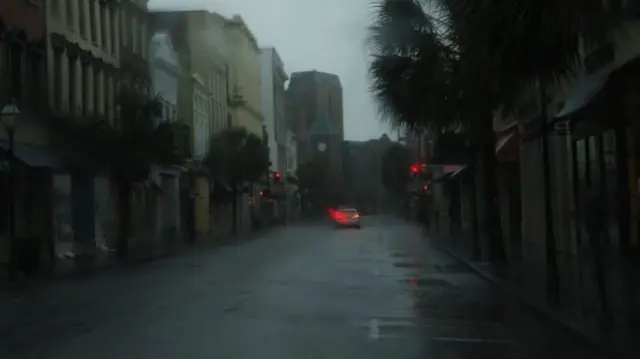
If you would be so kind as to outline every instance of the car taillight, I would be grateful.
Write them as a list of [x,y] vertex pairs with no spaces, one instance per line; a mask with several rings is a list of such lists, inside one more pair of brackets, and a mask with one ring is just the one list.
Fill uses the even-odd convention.
[[353,214],[353,218],[356,219],[360,218],[359,214],[355,214],[354,216]]

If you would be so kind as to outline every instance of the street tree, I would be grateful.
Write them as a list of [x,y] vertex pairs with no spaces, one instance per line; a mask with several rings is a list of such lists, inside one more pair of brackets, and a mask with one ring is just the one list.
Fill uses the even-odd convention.
[[158,95],[153,95],[148,89],[141,86],[130,86],[123,84],[116,98],[117,115],[112,124],[106,120],[67,118],[56,121],[55,132],[64,148],[75,152],[77,160],[82,162],[81,168],[93,173],[97,172],[108,171],[112,185],[117,189],[118,201],[119,231],[117,245],[118,256],[125,259],[128,255],[129,239],[131,235],[132,193],[135,186],[149,181],[150,172],[153,165],[180,164],[185,160],[177,147],[177,139],[183,133],[184,126],[177,122],[161,122],[162,98]]
[[230,190],[232,207],[233,231],[237,233],[239,195],[247,192],[251,185],[265,178],[268,174],[270,163],[269,158],[268,147],[261,137],[249,132],[243,127],[234,127],[219,132],[211,137],[209,150],[203,162],[204,167],[210,171],[212,178],[226,185]]

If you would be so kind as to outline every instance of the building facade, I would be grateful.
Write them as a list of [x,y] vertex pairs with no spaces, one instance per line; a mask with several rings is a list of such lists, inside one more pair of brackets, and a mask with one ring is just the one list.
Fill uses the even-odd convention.
[[162,102],[162,107],[159,122],[174,122],[178,120],[177,112],[178,108],[178,91],[180,78],[182,75],[176,53],[173,48],[172,42],[168,34],[159,32],[151,36],[151,43],[149,47],[149,56],[151,87],[152,94],[159,96]]
[[[117,91],[120,81],[121,32],[119,27],[121,8],[117,2],[54,0],[46,3],[45,27],[47,31],[47,55],[49,106],[54,116],[76,121],[96,121],[105,120],[114,125],[117,118]],[[64,258],[71,252],[74,256],[87,254],[97,246],[104,248],[116,246],[117,222],[112,195],[107,177],[76,173],[70,174],[58,173],[54,178],[56,209],[54,215],[57,235],[56,250],[59,257]],[[64,269],[68,263],[60,262]]]
[[230,20],[218,14],[213,14],[215,18],[216,31],[223,30],[225,35],[225,46],[224,50],[228,63],[228,79],[227,90],[230,118],[230,122],[233,126],[246,128],[250,132],[261,138],[263,133],[263,120],[261,94],[260,50],[256,39],[247,25],[239,15],[234,15]]
[[[0,275],[4,275],[11,257],[21,256],[22,250],[28,249],[40,254],[32,257],[38,259],[32,263],[31,271],[37,271],[42,263],[46,266],[52,265],[50,245],[52,238],[51,212],[52,212],[51,194],[52,172],[60,167],[59,159],[54,155],[50,146],[50,135],[47,127],[48,109],[46,86],[46,35],[44,25],[44,7],[42,1],[35,1],[31,4],[25,1],[9,0],[0,2],[0,107],[11,104],[15,104],[21,113],[15,120],[13,153],[15,161],[10,162],[9,153],[9,118],[0,118],[0,239]],[[12,202],[14,207],[14,237],[19,239],[10,254],[9,217],[8,209]],[[10,166],[14,166],[14,185],[9,180]],[[13,201],[10,200],[9,192],[13,193]],[[28,268],[17,268],[23,270]]]
[[343,107],[342,88],[338,76],[331,74],[315,71],[309,71],[292,73],[290,82],[286,92],[287,96],[287,114],[289,124],[296,137],[298,147],[297,154],[299,164],[308,161],[318,154],[328,157],[331,175],[338,179],[342,170],[342,143],[344,139],[343,118]]
[[119,75],[116,70],[120,68],[121,38],[120,26],[121,20],[120,16],[121,8],[116,2],[100,2],[84,0],[79,1],[65,0],[54,0],[47,4],[46,28],[49,33],[47,51],[50,91],[49,97],[51,108],[62,115],[89,117],[104,117],[111,121],[115,118],[115,94]]
[[190,177],[190,189],[183,194],[183,198],[189,196],[194,208],[194,238],[211,238],[210,233],[216,232],[226,233],[227,227],[228,208],[219,208],[210,202],[210,187],[209,180],[198,168],[198,162],[206,155],[212,135],[230,127],[231,123],[229,109],[228,86],[229,71],[225,54],[226,39],[220,16],[203,10],[192,11],[162,11],[152,12],[153,24],[155,31],[163,31],[170,35],[173,40],[183,74],[178,93],[178,112],[190,129],[190,153],[195,162],[195,171]]
[[277,52],[274,48],[262,48],[260,56],[261,82],[261,98],[262,104],[261,109],[268,135],[268,142],[271,165],[271,169],[277,171],[284,173],[287,169],[287,146],[289,139],[287,121],[285,114],[285,84],[288,79],[281,59]]
[[315,71],[298,72],[292,73],[287,92],[287,113],[289,125],[296,135],[298,143],[298,153],[299,161],[303,162],[309,159],[317,149],[317,144],[312,140],[314,130],[316,135],[330,135],[331,143],[324,143],[331,153],[335,147],[338,154],[337,149],[344,138],[343,122],[342,89],[338,75]]
[[207,87],[203,78],[197,74],[193,74],[192,77],[195,84],[193,94],[193,129],[194,151],[194,159],[199,160],[203,160],[207,154],[210,143],[212,131],[211,128],[212,121],[211,120],[211,92]]
[[297,146],[297,141],[294,132],[290,130],[287,130],[287,138],[288,138],[286,150],[286,166],[285,171],[286,173],[296,175],[298,165]]
[[[151,91],[161,102],[161,109],[158,120],[158,126],[162,123],[179,121],[178,112],[178,90],[182,72],[170,38],[167,33],[157,32],[151,38],[149,48],[150,81]],[[158,243],[164,246],[175,241],[181,232],[180,201],[180,181],[181,169],[177,166],[156,166],[152,169],[151,177],[164,192],[158,199],[156,210],[156,224],[155,233],[157,237],[164,239]]]

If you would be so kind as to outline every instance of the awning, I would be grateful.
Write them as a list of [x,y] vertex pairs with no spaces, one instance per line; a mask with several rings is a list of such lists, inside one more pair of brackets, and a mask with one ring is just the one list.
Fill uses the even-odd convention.
[[467,168],[467,166],[465,165],[463,166],[462,166],[454,172],[449,175],[449,178],[453,178],[457,176]]
[[432,182],[441,182],[455,178],[467,168],[467,165],[447,165],[443,167],[442,171],[442,175],[438,176],[432,180],[434,181]]
[[[28,144],[16,143],[13,148],[14,156],[16,159],[28,166],[34,168],[41,168],[60,169],[64,168],[64,164],[60,157],[55,154],[52,149],[49,149],[45,147]],[[4,140],[0,140],[0,148],[6,153],[9,149],[8,141]]]
[[499,161],[506,162],[518,162],[520,157],[520,140],[519,136],[517,132],[511,132],[504,134],[498,138],[495,149],[496,156]]
[[567,99],[561,111],[556,114],[555,118],[561,118],[572,114],[579,110],[591,102],[592,100],[608,82],[610,75],[615,69],[614,67],[610,67],[593,74],[588,75],[583,78],[569,91]]

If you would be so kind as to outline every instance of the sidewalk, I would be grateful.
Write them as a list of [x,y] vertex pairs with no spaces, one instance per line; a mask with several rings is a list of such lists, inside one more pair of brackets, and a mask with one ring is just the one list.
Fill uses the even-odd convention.
[[182,256],[193,252],[217,248],[225,246],[241,245],[243,243],[254,240],[279,227],[277,226],[269,226],[257,230],[253,230],[237,235],[229,235],[223,241],[218,238],[213,238],[213,240],[203,243],[193,243],[186,241],[168,251],[155,251],[143,256],[138,256],[125,260],[119,260],[114,257],[99,261],[90,265],[76,266],[69,267],[62,271],[56,271],[16,283],[7,283],[4,278],[0,278],[0,294],[7,291],[11,291],[15,290],[19,291],[53,281],[62,280],[85,279],[91,276],[131,269],[162,259]]
[[575,264],[562,259],[559,260],[561,276],[561,302],[559,308],[553,308],[545,302],[545,274],[543,266],[530,263],[515,263],[499,265],[474,261],[469,248],[463,241],[450,238],[443,238],[435,241],[442,250],[466,265],[479,275],[494,284],[519,301],[527,305],[541,315],[553,321],[585,342],[585,345],[595,345],[616,357],[637,357],[640,347],[637,341],[640,337],[640,265],[630,265],[619,260],[610,259],[607,263],[608,291],[607,295],[610,302],[611,317],[605,318],[601,315],[600,304],[593,279],[593,268],[582,264],[582,273],[576,273]]

